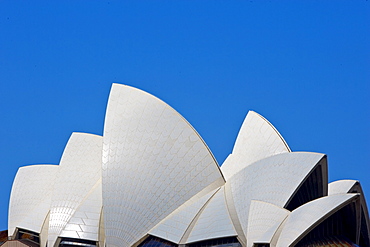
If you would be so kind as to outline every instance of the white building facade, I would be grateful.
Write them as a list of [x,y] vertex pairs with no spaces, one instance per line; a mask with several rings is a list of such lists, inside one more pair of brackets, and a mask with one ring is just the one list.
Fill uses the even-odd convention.
[[328,243],[332,246],[370,246],[370,231],[368,208],[359,182],[352,180],[338,181],[328,184],[327,158],[325,154],[305,152],[292,152],[278,131],[263,117],[252,111],[248,113],[238,135],[232,152],[220,167],[210,150],[194,128],[175,110],[159,99],[141,90],[120,84],[113,84],[107,107],[103,136],[80,133],[73,133],[68,142],[59,165],[37,165],[21,167],[15,177],[10,198],[8,230],[9,239],[27,241],[42,247],[73,246],[105,246],[114,247],[130,246],[151,247],[190,246],[252,247],[323,246]]

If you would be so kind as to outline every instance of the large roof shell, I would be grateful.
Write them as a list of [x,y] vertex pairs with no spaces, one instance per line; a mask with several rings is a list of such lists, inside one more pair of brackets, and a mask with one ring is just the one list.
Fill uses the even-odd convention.
[[214,157],[202,139],[186,120],[172,108],[157,98],[145,92],[128,86],[113,84],[107,108],[104,131],[103,160],[103,195],[105,224],[107,244],[111,246],[127,246],[135,244],[151,229],[185,202],[205,188],[210,191],[224,184],[223,176]]
[[62,238],[74,238],[99,242],[99,246],[138,246],[144,241],[160,238],[182,246],[214,239],[238,239],[242,246],[251,247],[256,244],[269,244],[273,246],[293,246],[304,238],[302,242],[310,239],[316,232],[327,231],[340,217],[350,228],[340,228],[337,232],[347,232],[351,229],[350,239],[364,247],[370,244],[370,232],[368,210],[361,186],[357,180],[342,180],[327,184],[327,160],[324,154],[304,152],[292,152],[278,131],[264,118],[256,112],[250,111],[243,122],[233,150],[220,169],[210,150],[199,135],[183,117],[160,99],[138,89],[123,85],[113,84],[107,107],[103,137],[84,133],[73,133],[65,149],[59,166],[47,165],[34,165],[20,168],[14,181],[9,206],[9,234],[14,238],[17,227],[40,233],[40,246],[57,246]]

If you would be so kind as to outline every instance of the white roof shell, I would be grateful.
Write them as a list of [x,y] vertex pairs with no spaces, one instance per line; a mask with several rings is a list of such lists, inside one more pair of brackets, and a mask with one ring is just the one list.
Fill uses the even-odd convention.
[[272,204],[260,201],[252,200],[251,203],[249,213],[247,233],[247,247],[253,247],[253,243],[270,243],[274,236],[277,230],[282,223],[285,218],[289,215],[290,211]]
[[365,218],[365,222],[367,230],[367,236],[370,236],[370,222],[368,209],[364,193],[361,186],[359,181],[355,180],[339,180],[337,181],[331,182],[328,187],[329,189],[328,193],[331,195],[349,193],[360,193],[360,199],[361,207],[363,211],[363,217]]
[[77,208],[75,212],[70,219],[60,234],[60,237],[75,238],[80,239],[84,239],[97,241],[99,234],[99,226],[102,207],[102,189],[101,178],[96,183],[91,189]]
[[241,246],[246,246],[246,242],[247,242],[245,234],[236,209],[234,201],[238,199],[236,198],[234,199],[231,187],[231,183],[230,182],[226,182],[225,186],[225,196],[226,202],[230,216],[236,231],[238,235],[237,237],[238,241],[243,245]]
[[250,205],[252,200],[258,200],[273,204],[279,207],[284,207],[297,189],[304,181],[310,173],[318,164],[325,155],[316,153],[293,152],[291,153],[284,153],[266,158],[246,167],[227,181],[230,183],[231,193],[234,199],[235,208],[244,233],[246,236]]
[[277,242],[277,247],[288,247],[293,246],[316,226],[327,218],[335,212],[352,202],[358,198],[359,194],[341,194],[339,195],[335,195],[323,197],[310,202],[305,204],[291,212],[283,226],[283,228],[279,238]]
[[341,194],[345,194],[349,192],[358,181],[354,180],[340,180],[336,181],[329,183],[328,188],[328,195]]
[[257,161],[267,157],[282,153],[290,152],[290,149],[284,139],[269,121],[254,111],[249,111],[243,123],[236,140],[232,153],[223,164],[221,168],[224,175],[227,180],[235,174],[247,166]]
[[149,234],[161,238],[165,239],[171,242],[179,244],[184,238],[188,238],[185,235],[186,231],[187,231],[197,215],[202,208],[207,202],[215,193],[218,189],[213,190],[204,195],[201,193],[199,193],[186,202],[173,212],[169,215],[150,231],[149,230]]
[[[96,221],[82,221],[90,219],[93,220],[99,219],[102,203],[101,194],[101,190],[96,189],[100,182],[101,176],[101,163],[102,137],[96,135],[81,133],[73,133],[70,138],[63,153],[55,181],[50,211],[48,238],[48,246],[54,246],[58,237],[62,234],[64,237],[81,238],[97,241],[97,228],[90,228],[96,225]],[[82,209],[81,207],[86,208],[86,206],[91,206],[91,214],[95,216],[88,217],[78,216]],[[82,223],[75,221],[81,217]],[[96,208],[92,206],[96,203]]]
[[217,163],[207,146],[197,133],[185,119],[169,106],[157,98],[145,92],[128,86],[113,84],[107,108],[104,131],[103,160],[103,195],[106,238],[108,246],[127,246],[135,244],[151,229],[189,199],[206,188],[209,192],[225,183]]
[[209,239],[213,239],[225,237],[236,236],[238,235],[234,227],[228,211],[225,199],[224,186],[222,186],[219,191],[215,194],[205,206],[200,213],[199,217],[198,217],[186,242],[191,243]]
[[46,217],[49,211],[50,207],[55,176],[59,167],[55,165],[32,165],[19,168],[13,183],[10,199],[9,207],[8,226],[8,232],[9,236],[13,235],[16,228],[21,228],[40,233]]
[[[329,195],[302,205],[291,212],[284,209],[295,195],[307,189],[313,181],[318,181],[316,189],[323,190],[317,193],[327,195],[327,168],[325,155],[316,153],[292,152],[277,130],[262,116],[252,111],[248,113],[240,130],[233,150],[222,166],[222,173],[214,157],[200,136],[184,118],[164,102],[145,92],[128,86],[113,84],[108,104],[103,137],[89,134],[73,133],[65,149],[59,166],[45,165],[30,166],[20,168],[13,185],[10,201],[9,218],[9,234],[13,235],[16,227],[23,228],[40,233],[41,247],[45,246],[47,237],[49,246],[56,246],[60,237],[98,241],[101,246],[135,246],[141,243],[149,234],[182,245],[212,239],[236,236],[243,246],[251,246],[255,243],[269,243],[273,246],[292,246],[326,218],[358,197],[354,192],[361,194],[356,210],[358,218],[363,215],[359,208],[364,210],[366,225],[369,231],[368,211],[361,187],[355,180],[336,181],[329,185]],[[298,196],[292,201],[296,208],[300,200]],[[321,167],[321,173],[317,173],[317,167]]]

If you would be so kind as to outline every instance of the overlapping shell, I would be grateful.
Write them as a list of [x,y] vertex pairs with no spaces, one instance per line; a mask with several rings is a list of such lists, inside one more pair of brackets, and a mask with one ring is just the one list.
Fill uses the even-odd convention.
[[328,189],[326,155],[317,153],[292,152],[278,131],[263,117],[252,111],[248,113],[239,133],[232,152],[220,168],[208,147],[188,122],[172,108],[157,98],[145,92],[125,85],[113,84],[107,108],[103,137],[80,133],[73,133],[65,149],[59,166],[45,165],[21,167],[14,181],[9,206],[9,235],[14,238],[17,229],[24,229],[39,233],[41,246],[57,246],[62,238],[91,240],[107,246],[137,246],[150,235],[178,244],[189,244],[206,240],[230,237],[236,237],[242,246],[252,246],[256,244],[269,244],[273,246],[293,246],[306,237],[334,214],[351,204],[362,220],[353,221],[353,228],[359,229],[353,242],[369,243],[369,218],[366,204],[361,187],[357,181],[343,181],[331,183]]

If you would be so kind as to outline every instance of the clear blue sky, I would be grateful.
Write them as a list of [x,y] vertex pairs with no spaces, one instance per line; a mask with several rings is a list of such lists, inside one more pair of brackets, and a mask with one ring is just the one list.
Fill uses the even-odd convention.
[[0,191],[0,230],[7,229],[7,209],[12,182],[18,167],[31,164],[58,164],[66,142],[73,131],[102,134],[105,109],[111,84],[117,82],[137,87],[157,96],[179,111],[196,129],[205,140],[220,164],[231,151],[238,131],[248,110],[253,110],[263,115],[279,130],[293,151],[313,151],[327,154],[329,163],[329,181],[348,178],[360,180],[370,203],[370,2],[366,1],[137,1],[4,1],[0,2]]

